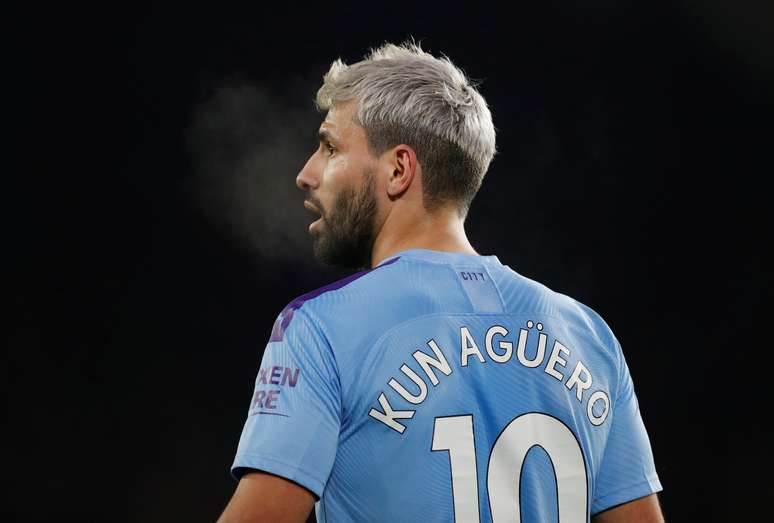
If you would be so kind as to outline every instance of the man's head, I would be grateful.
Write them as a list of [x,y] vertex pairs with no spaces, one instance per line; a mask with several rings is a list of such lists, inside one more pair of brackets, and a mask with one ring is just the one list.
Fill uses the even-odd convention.
[[420,209],[427,214],[452,207],[460,219],[464,218],[495,153],[495,131],[486,102],[461,71],[445,57],[436,58],[413,44],[396,45],[384,44],[362,61],[349,66],[338,60],[333,63],[316,98],[317,108],[328,113],[319,130],[320,145],[296,178],[298,186],[307,191],[307,207],[320,213],[322,217],[310,226],[310,232],[316,236],[315,251],[319,258],[330,264],[347,267],[367,267],[375,240],[389,213],[401,205],[401,211]]

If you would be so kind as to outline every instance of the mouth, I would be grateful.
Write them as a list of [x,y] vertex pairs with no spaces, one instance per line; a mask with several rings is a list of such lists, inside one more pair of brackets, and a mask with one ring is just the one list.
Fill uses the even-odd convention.
[[313,205],[310,201],[306,200],[304,202],[304,207],[308,210],[313,212],[320,216],[319,218],[312,222],[309,226],[309,232],[312,232],[314,228],[318,227],[322,221],[322,214],[317,207]]

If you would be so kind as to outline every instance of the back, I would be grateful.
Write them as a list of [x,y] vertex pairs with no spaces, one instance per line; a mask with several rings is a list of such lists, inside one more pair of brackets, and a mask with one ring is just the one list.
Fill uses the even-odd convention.
[[318,521],[506,521],[587,521],[590,514],[661,490],[624,357],[608,326],[590,309],[510,270],[495,258],[415,249],[399,253],[375,268],[294,300],[277,320],[260,369],[255,392],[233,468],[236,475],[246,468],[264,470],[301,484],[319,496]]

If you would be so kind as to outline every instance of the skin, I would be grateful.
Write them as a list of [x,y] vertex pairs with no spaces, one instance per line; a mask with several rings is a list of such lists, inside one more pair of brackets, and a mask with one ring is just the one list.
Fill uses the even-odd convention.
[[602,512],[592,517],[592,523],[664,523],[664,518],[661,511],[657,495],[653,494],[617,506]]
[[[319,147],[310,157],[296,179],[297,186],[306,192],[305,207],[320,217],[310,225],[309,231],[315,239],[315,255],[323,261],[345,267],[356,268],[376,265],[396,253],[413,248],[473,254],[477,254],[466,237],[464,223],[454,204],[438,206],[430,213],[424,208],[422,198],[422,171],[413,148],[402,143],[375,157],[369,152],[365,132],[353,119],[357,106],[354,100],[332,107],[320,127],[321,138]],[[255,471],[244,475],[220,519],[221,523],[246,522],[304,523],[311,511],[316,498],[310,491],[292,482],[270,474]],[[592,518],[593,523],[663,523],[663,519],[655,493],[607,510]]]

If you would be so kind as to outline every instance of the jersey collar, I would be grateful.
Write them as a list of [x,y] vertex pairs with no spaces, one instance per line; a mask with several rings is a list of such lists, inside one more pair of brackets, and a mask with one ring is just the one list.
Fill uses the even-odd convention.
[[421,249],[415,248],[406,250],[396,253],[382,261],[377,267],[384,265],[399,257],[403,257],[417,259],[439,263],[491,263],[501,265],[501,263],[495,255],[486,256],[462,253]]

